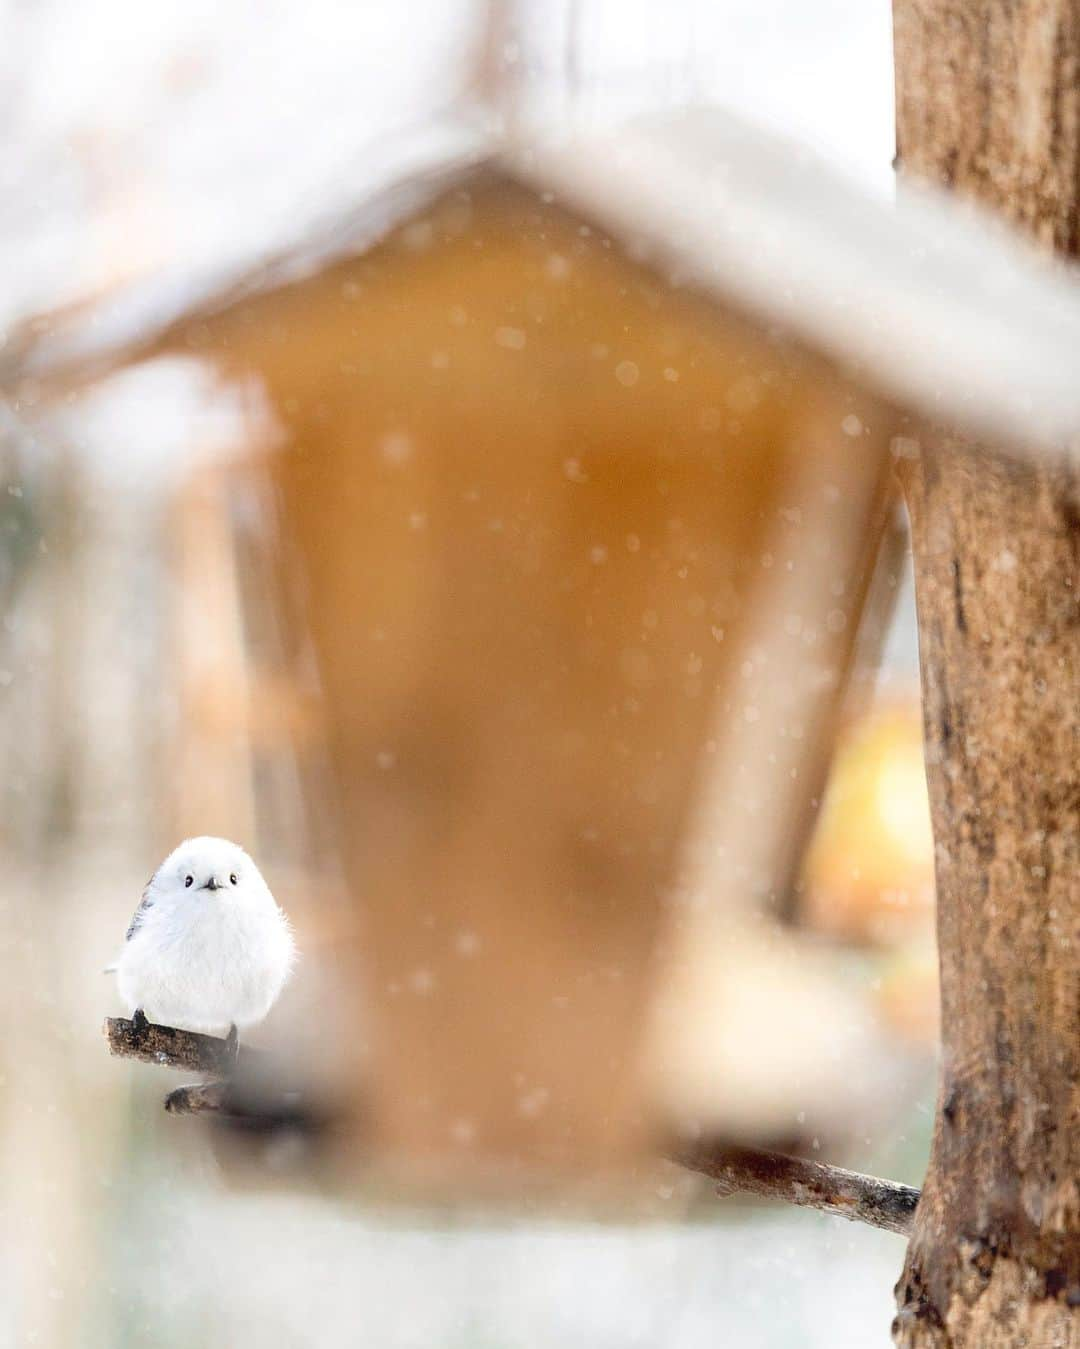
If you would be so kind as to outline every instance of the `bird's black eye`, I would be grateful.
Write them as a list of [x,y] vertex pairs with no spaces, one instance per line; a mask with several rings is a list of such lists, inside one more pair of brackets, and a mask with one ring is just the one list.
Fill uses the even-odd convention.
[[231,873],[229,878],[232,885],[237,885],[238,881],[237,875],[235,873]]
[[184,883],[186,888],[190,888],[193,883],[193,876],[189,874],[185,878]]

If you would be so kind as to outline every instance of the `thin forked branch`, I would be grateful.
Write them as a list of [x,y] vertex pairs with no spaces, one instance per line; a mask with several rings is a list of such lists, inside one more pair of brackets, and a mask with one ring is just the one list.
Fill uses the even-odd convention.
[[211,1114],[249,1132],[268,1133],[281,1128],[317,1135],[333,1123],[335,1112],[314,1101],[308,1091],[281,1084],[287,1074],[270,1054],[217,1037],[152,1023],[144,1019],[108,1018],[103,1028],[110,1053],[165,1067],[204,1074],[207,1080],[175,1088],[165,1099],[165,1110],[178,1115]]
[[[695,1143],[682,1145],[668,1153],[673,1162],[713,1179],[720,1195],[744,1192],[841,1216],[908,1237],[920,1194],[919,1189],[834,1166],[763,1150],[721,1144]],[[295,1093],[273,1092],[261,1107],[256,1102],[239,1099],[232,1087],[233,1071],[241,1073],[262,1060],[259,1051],[235,1047],[226,1040],[165,1026],[117,1018],[106,1020],[105,1032],[111,1054],[169,1067],[205,1073],[216,1079],[175,1089],[166,1100],[166,1109],[175,1114],[217,1114],[243,1120],[248,1128],[310,1121]]]

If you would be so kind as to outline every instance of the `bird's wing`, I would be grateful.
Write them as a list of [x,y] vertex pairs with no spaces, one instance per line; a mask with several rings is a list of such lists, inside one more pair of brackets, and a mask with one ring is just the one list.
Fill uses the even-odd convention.
[[130,922],[125,935],[125,941],[130,941],[141,926],[147,912],[152,906],[152,900],[150,896],[150,887],[153,877],[143,892],[140,902],[135,911]]

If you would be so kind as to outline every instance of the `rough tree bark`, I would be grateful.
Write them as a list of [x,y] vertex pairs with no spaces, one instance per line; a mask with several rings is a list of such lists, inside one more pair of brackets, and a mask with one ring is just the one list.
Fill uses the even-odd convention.
[[[913,525],[929,781],[936,843],[942,1000],[942,1071],[931,1160],[897,1297],[896,1344],[958,1348],[1080,1346],[1080,816],[1076,725],[1080,639],[1080,494],[1077,452],[1039,470],[1019,467],[987,448],[940,437],[925,437],[920,461],[908,465],[905,483]],[[933,181],[989,203],[1048,247],[1073,256],[1080,250],[1080,7],[1076,0],[894,0],[899,162],[904,174]]]

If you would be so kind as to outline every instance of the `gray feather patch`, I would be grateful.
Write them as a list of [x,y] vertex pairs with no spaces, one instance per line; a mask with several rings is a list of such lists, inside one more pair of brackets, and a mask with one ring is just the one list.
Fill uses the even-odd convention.
[[153,876],[143,893],[141,900],[133,915],[125,935],[125,941],[129,941],[141,926],[146,913],[152,906],[152,901],[149,894],[150,886],[153,881]]

